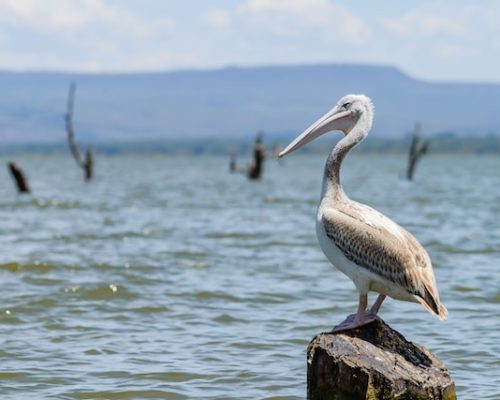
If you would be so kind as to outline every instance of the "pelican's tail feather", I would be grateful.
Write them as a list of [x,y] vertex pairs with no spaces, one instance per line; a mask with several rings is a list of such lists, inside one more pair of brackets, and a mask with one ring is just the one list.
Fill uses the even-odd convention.
[[426,310],[435,315],[441,320],[447,319],[448,312],[445,306],[440,303],[439,296],[437,295],[437,291],[433,290],[434,294],[426,287],[424,287],[424,292],[425,292],[424,296],[417,295],[415,296],[418,301]]

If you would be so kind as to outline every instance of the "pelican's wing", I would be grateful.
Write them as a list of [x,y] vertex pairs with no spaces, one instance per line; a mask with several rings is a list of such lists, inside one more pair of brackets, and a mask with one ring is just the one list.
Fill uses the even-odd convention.
[[417,240],[407,231],[380,213],[367,206],[353,202],[348,205],[328,209],[323,214],[322,221],[326,234],[348,259],[356,264],[397,285],[411,294],[429,310],[443,319],[446,315],[446,310],[440,303],[430,257]]

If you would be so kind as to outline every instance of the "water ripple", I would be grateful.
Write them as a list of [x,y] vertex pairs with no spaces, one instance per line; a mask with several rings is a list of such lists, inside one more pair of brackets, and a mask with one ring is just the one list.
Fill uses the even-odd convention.
[[[314,223],[324,158],[298,155],[284,166],[268,161],[264,180],[250,183],[241,176],[226,174],[227,160],[220,158],[99,156],[98,175],[90,185],[85,184],[68,156],[52,156],[20,157],[19,161],[29,172],[35,196],[18,196],[9,185],[0,185],[0,244],[2,251],[0,262],[2,305],[0,317],[2,400],[25,398],[106,399],[250,399],[287,400],[304,398],[306,381],[305,349],[311,337],[327,330],[356,310],[357,294],[351,282],[327,262],[317,245]],[[444,360],[456,382],[460,399],[500,399],[499,357],[500,303],[498,256],[500,250],[498,158],[428,156],[419,166],[416,179],[411,184],[398,176],[407,161],[403,156],[350,156],[343,172],[344,188],[351,197],[377,208],[413,232],[431,254],[442,300],[449,309],[449,318],[441,323],[416,304],[386,300],[381,316],[410,340],[424,344]]]

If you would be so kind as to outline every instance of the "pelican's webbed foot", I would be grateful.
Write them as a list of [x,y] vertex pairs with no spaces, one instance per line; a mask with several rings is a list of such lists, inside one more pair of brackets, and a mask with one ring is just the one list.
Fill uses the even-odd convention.
[[371,312],[365,312],[361,318],[358,318],[358,314],[353,314],[348,316],[343,322],[338,325],[334,326],[330,333],[336,333],[353,329],[366,325],[378,319],[377,315]]

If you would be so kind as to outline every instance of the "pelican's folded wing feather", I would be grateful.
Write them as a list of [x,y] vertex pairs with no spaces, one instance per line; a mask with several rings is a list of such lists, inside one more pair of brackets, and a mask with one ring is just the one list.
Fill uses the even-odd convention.
[[335,209],[323,214],[322,221],[326,234],[350,261],[397,285],[424,302],[424,306],[440,316],[440,302],[430,258],[425,250],[411,234],[389,219],[371,208],[354,202],[351,207],[343,209]]

